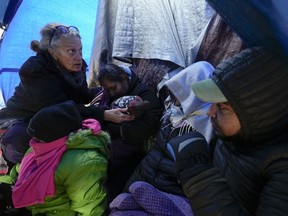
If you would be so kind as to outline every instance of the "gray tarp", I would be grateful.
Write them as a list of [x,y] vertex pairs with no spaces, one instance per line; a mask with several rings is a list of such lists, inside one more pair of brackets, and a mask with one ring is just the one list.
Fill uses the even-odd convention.
[[197,53],[200,42],[198,40],[210,19],[215,13],[213,9],[207,4],[205,0],[140,0],[115,0],[111,1],[101,0],[99,2],[96,22],[95,35],[92,54],[90,64],[90,71],[89,82],[94,81],[99,67],[99,55],[103,49],[108,49],[110,54],[114,57],[131,58],[157,59],[169,61],[185,68],[193,62]]

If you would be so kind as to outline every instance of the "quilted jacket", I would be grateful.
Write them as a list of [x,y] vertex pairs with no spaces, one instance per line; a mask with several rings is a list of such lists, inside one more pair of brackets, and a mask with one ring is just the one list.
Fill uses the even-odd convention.
[[[287,132],[288,118],[288,95],[287,86],[288,80],[287,65],[282,61],[280,56],[260,48],[249,48],[217,66],[212,77],[219,87],[233,108],[240,121],[242,129],[242,140],[237,142],[225,141],[220,140],[216,143],[213,160],[213,167],[195,176],[190,176],[187,169],[186,178],[181,179],[183,189],[191,204],[195,215],[199,216],[210,215],[214,216],[231,215],[254,215],[258,216],[287,215],[288,209],[288,189],[287,185],[288,175],[288,136]],[[223,73],[225,69],[233,72]],[[238,74],[238,70],[245,71]],[[236,72],[238,76],[231,75]]]

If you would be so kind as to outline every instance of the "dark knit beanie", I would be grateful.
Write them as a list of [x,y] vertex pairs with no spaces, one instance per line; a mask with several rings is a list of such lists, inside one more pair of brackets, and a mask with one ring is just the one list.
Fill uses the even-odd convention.
[[31,136],[45,142],[51,142],[55,140],[59,139],[80,128],[82,124],[82,118],[77,108],[75,103],[72,101],[67,101],[62,103],[61,103],[44,108],[37,113],[35,115],[30,121],[27,129],[27,133]]

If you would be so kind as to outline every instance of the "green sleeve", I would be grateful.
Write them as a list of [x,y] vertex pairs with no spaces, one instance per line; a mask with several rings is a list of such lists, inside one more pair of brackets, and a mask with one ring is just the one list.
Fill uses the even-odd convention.
[[[84,152],[80,154],[76,154],[75,155],[76,151],[71,151],[70,160],[66,162],[62,160],[64,163],[68,162],[66,169],[61,169],[67,173],[63,176],[66,176],[64,183],[67,195],[70,200],[71,204],[71,210],[76,211],[80,216],[85,216],[104,215],[106,207],[106,195],[105,183],[107,176],[107,165],[108,163],[106,157],[95,151]],[[72,163],[71,158],[74,158]]]

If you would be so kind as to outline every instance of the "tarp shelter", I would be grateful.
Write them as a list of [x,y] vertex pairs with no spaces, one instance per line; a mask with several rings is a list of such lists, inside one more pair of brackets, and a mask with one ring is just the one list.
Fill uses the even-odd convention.
[[91,52],[93,41],[98,2],[98,0],[60,0],[62,1],[54,0],[45,1],[47,0],[25,0],[21,1],[15,0],[1,0],[0,7],[0,14],[1,30],[4,25],[6,29],[4,35],[0,43],[0,107],[4,105],[2,101],[6,102],[8,98],[12,96],[15,86],[19,83],[18,70],[28,57],[35,54],[30,48],[30,42],[35,39],[39,41],[40,37],[39,32],[44,25],[50,22],[54,22],[77,26],[79,28],[82,39],[83,47],[83,57],[88,64],[90,60]]
[[[288,56],[288,13],[286,12],[288,8],[288,0],[282,0],[273,1],[267,0],[231,0],[227,1],[213,0],[143,0],[139,1],[129,0],[99,0],[99,11],[97,20],[93,51],[90,64],[89,83],[93,85],[96,77],[99,65],[99,55],[103,49],[108,49],[110,53],[111,57],[125,59],[159,59],[172,62],[181,67],[187,67],[192,63],[197,53],[197,46],[199,33],[211,15],[211,12],[205,3],[208,3],[226,22],[237,34],[248,47],[253,46],[264,46],[268,48],[282,52]],[[155,69],[155,71],[150,75],[150,79],[153,79],[159,70]],[[140,78],[146,78],[141,75]]]
[[[155,69],[154,75],[161,73],[161,68],[165,63],[170,62],[182,68],[189,66],[195,60],[201,39],[201,34],[215,12],[208,4],[205,0],[143,0],[139,1],[129,0],[99,0],[99,10],[97,16],[94,41],[89,74],[89,84],[94,86],[99,66],[99,57],[101,52],[106,48],[109,52],[111,57],[129,62],[133,59],[158,60],[165,61],[162,66],[158,61],[155,65],[160,67]],[[140,79],[144,80],[146,83],[151,81],[145,79],[145,75],[136,72]],[[147,69],[147,73],[152,72]]]
[[206,0],[238,34],[247,44],[249,46],[262,46],[281,52],[288,57],[288,13],[287,15],[288,4],[288,0],[279,0],[275,1],[267,0],[245,0],[247,1],[239,0],[226,1],[212,0]]
[[[259,0],[232,0],[228,1],[210,0],[143,0],[139,1],[129,0],[99,0],[99,5],[97,0],[64,0],[60,1],[54,0],[47,1],[29,0],[1,0],[0,9],[0,18],[2,23],[5,15],[13,19],[9,25],[0,45],[0,103],[2,95],[5,102],[12,94],[15,86],[19,82],[17,73],[21,65],[29,56],[35,54],[29,49],[30,41],[39,37],[38,33],[43,25],[49,22],[59,22],[77,26],[80,30],[84,47],[83,56],[89,65],[89,84],[94,84],[99,63],[99,55],[103,49],[109,49],[110,57],[126,59],[158,59],[175,64],[183,68],[189,66],[194,60],[197,47],[201,41],[198,40],[207,22],[212,14],[210,10],[204,10],[208,6],[204,2],[208,3],[228,24],[248,46],[263,46],[280,51],[288,56],[288,14],[286,13],[288,6],[288,0],[267,1]],[[4,13],[12,1],[13,6],[9,13]],[[158,75],[157,69],[150,76]]]

